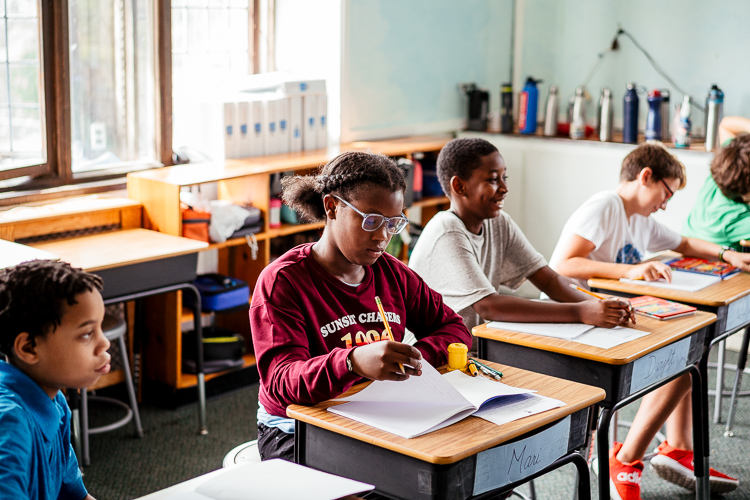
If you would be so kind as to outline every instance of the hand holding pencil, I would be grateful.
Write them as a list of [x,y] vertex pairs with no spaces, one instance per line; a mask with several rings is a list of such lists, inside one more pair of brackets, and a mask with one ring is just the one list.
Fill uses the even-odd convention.
[[586,294],[595,297],[598,301],[588,300],[582,301],[577,304],[581,312],[581,322],[607,328],[611,328],[617,326],[627,326],[629,323],[636,324],[636,317],[635,312],[630,302],[625,299],[609,298],[590,291],[571,283],[569,287]]

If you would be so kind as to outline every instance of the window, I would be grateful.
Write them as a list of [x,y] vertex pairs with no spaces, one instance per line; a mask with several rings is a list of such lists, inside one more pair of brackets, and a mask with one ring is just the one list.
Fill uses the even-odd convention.
[[0,0],[0,171],[16,170],[21,171],[22,167],[44,164],[46,160],[44,129],[44,95],[41,89],[42,72],[41,63],[42,57],[40,43],[40,19],[37,2],[27,1]]
[[172,162],[172,95],[178,108],[181,85],[197,75],[233,76],[273,69],[270,38],[273,33],[273,0],[0,0],[0,202],[15,195],[11,191],[38,192],[42,189],[103,181],[121,187],[125,172]]

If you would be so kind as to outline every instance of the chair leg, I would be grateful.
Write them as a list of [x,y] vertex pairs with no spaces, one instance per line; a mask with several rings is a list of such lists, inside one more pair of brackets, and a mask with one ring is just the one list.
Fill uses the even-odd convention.
[[87,389],[84,387],[81,391],[81,440],[83,460],[83,466],[90,466],[89,440],[89,425],[88,412]]
[[716,392],[713,422],[719,424],[721,420],[722,403],[724,386],[724,370],[726,346],[726,340],[719,341],[719,347],[717,365],[717,369]]
[[750,328],[746,328],[743,334],[743,339],[736,370],[729,411],[727,422],[724,435],[728,437],[733,436],[732,427],[733,429],[734,418],[737,402],[737,398],[740,388],[747,359],[747,352],[750,341]]
[[138,404],[130,369],[129,360],[127,353],[127,346],[123,335],[119,340],[123,365],[123,369],[125,374],[125,378],[131,409],[133,412],[134,422],[136,427],[136,431],[139,438],[143,438],[143,432],[138,408]]

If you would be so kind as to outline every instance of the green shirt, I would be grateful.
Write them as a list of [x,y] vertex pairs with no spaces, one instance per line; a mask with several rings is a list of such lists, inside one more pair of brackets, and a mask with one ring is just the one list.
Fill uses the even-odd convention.
[[739,241],[743,239],[750,239],[750,205],[728,199],[720,190],[713,178],[709,175],[699,193],[697,200],[684,225],[682,235],[697,238],[718,244],[730,246],[741,251]]

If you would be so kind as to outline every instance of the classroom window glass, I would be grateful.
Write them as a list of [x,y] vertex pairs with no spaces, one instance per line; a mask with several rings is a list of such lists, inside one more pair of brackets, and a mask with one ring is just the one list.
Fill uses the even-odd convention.
[[37,0],[0,0],[0,172],[44,163],[46,159],[44,109],[44,95],[42,89],[42,48],[39,5]]
[[153,0],[69,0],[69,35],[72,171],[76,173],[146,164],[157,164],[155,28]]

